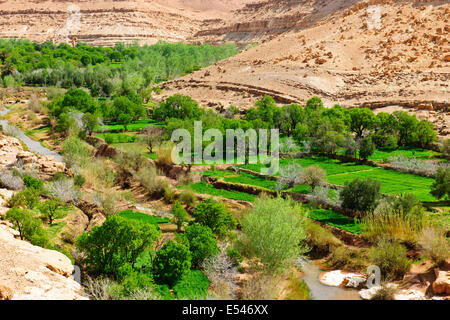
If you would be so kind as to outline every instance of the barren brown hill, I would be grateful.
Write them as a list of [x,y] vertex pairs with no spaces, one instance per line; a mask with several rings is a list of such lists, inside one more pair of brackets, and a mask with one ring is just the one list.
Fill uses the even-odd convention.
[[96,1],[92,0],[70,1],[46,0],[7,0],[0,2],[0,38],[26,38],[36,41],[73,42],[80,41],[96,45],[114,45],[115,42],[124,41],[128,42],[137,41],[142,44],[152,44],[159,40],[174,41],[185,41],[200,30],[201,21],[211,18],[222,18],[227,15],[233,10],[241,7],[251,0],[132,0],[122,1],[106,0]]
[[[450,60],[449,31],[450,4],[446,1],[412,2],[405,3],[397,1],[359,1],[355,5],[328,15],[308,28],[288,31],[282,35],[236,56],[180,79],[165,84],[163,98],[176,92],[190,95],[205,105],[222,108],[232,104],[247,109],[256,99],[264,94],[270,94],[280,103],[303,103],[312,96],[320,96],[328,106],[338,103],[346,107],[397,108],[403,107],[426,110],[421,116],[430,118],[438,127],[442,136],[449,135]],[[325,4],[326,12],[331,11]],[[325,3],[334,1],[320,1]]]

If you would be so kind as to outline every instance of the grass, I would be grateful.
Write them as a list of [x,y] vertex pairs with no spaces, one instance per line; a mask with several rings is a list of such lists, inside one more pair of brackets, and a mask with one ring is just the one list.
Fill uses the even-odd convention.
[[359,223],[355,222],[355,220],[351,219],[344,215],[336,212],[332,210],[318,209],[314,209],[316,210],[311,210],[309,214],[309,218],[341,229],[345,230],[354,234],[361,234],[361,229]]
[[61,232],[61,231],[66,224],[66,222],[64,221],[61,221],[57,222],[53,222],[53,224],[48,226],[47,231],[48,236],[50,240],[52,240],[56,238]]
[[436,200],[429,192],[434,179],[426,177],[389,170],[381,168],[373,168],[369,171],[353,172],[344,174],[328,176],[328,181],[333,184],[343,185],[348,181],[358,178],[369,178],[377,180],[381,182],[381,192],[387,194],[399,194],[410,193],[416,196],[419,200],[432,202]]
[[207,194],[212,196],[216,196],[228,199],[246,201],[252,202],[258,196],[238,191],[231,191],[220,189],[215,188],[211,185],[204,182],[199,182],[188,186],[195,192],[201,194]]
[[207,295],[210,283],[207,277],[199,270],[190,270],[173,288],[173,292],[176,294],[178,299],[196,300],[205,299]]
[[392,156],[403,156],[409,158],[416,158],[425,159],[432,158],[440,154],[440,153],[431,150],[416,148],[401,147],[395,150],[387,150],[377,149],[373,155],[368,159],[374,161],[381,161],[388,158]]
[[286,297],[285,295],[284,300],[311,300],[311,296],[310,291],[307,285],[304,280],[300,280],[296,274],[292,272],[289,276]]
[[169,223],[171,219],[167,218],[162,218],[145,214],[143,213],[138,212],[134,212],[131,210],[128,210],[118,213],[118,215],[124,218],[142,222],[147,224],[151,224],[156,226],[159,231],[159,228],[158,224],[163,223]]
[[106,141],[106,139],[107,137],[112,140],[112,143],[131,143],[135,142],[136,138],[136,136],[134,136],[124,133],[96,133],[95,136],[102,139]]
[[[153,126],[157,126],[162,127],[166,124],[158,122],[157,122],[153,120],[138,120],[131,123],[127,126],[128,131],[134,132]],[[98,131],[119,131],[124,130],[124,125],[113,122],[109,122],[111,123],[106,123],[104,126],[100,127]]]

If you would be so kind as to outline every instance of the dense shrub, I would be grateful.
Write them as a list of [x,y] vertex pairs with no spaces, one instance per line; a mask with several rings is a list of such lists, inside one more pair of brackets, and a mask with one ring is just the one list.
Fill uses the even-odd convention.
[[342,208],[365,213],[373,211],[376,207],[378,200],[381,196],[381,183],[378,181],[370,179],[360,179],[358,178],[350,182],[345,183],[344,187],[340,194],[340,198],[342,201]]
[[370,250],[369,255],[372,262],[380,268],[383,276],[387,279],[396,279],[402,276],[409,271],[412,263],[407,257],[407,249],[402,245],[398,243],[392,241],[386,240],[381,240],[377,245]]
[[[173,216],[172,222],[177,225],[177,231],[181,231],[181,229],[185,222],[187,222],[187,211],[182,207],[181,203],[177,201],[173,206],[172,211],[174,218]],[[166,195],[166,190],[165,192],[165,197]]]
[[159,237],[159,233],[154,226],[136,221],[126,219],[119,216],[109,216],[101,226],[94,227],[90,233],[85,233],[76,240],[76,245],[79,251],[85,255],[82,261],[90,272],[101,274],[117,274],[119,268],[128,263],[132,265],[134,264],[138,256],[148,248],[150,248]]
[[22,177],[24,178],[23,179],[24,185],[29,188],[32,188],[38,191],[42,189],[43,185],[43,181],[39,179],[26,175]]
[[253,212],[243,217],[241,221],[242,231],[243,235],[242,242],[244,250],[250,255],[258,257],[263,263],[266,270],[275,272],[282,269],[300,255],[308,251],[306,244],[306,233],[304,227],[304,222],[306,214],[300,205],[289,199],[284,199],[279,197],[274,199],[269,198],[257,199],[254,205]]
[[86,143],[75,136],[71,136],[62,143],[61,149],[61,153],[67,166],[70,168],[77,164],[83,166],[88,162],[91,155],[91,152],[89,148]]
[[446,198],[450,198],[450,168],[439,168],[436,173],[435,176],[435,180],[431,187],[431,194],[435,197],[439,199]]
[[215,235],[223,236],[227,234],[228,230],[235,228],[236,222],[233,216],[227,213],[225,207],[221,203],[217,202],[211,198],[208,198],[197,205],[192,215],[197,223],[209,227]]
[[450,243],[446,236],[446,232],[442,228],[436,227],[425,227],[419,237],[419,244],[436,265],[440,266],[443,265],[450,255]]
[[192,257],[188,247],[170,240],[161,248],[157,251],[155,260],[154,261],[154,272],[156,281],[161,284],[166,284],[172,287],[190,270],[191,266]]
[[187,245],[192,255],[192,266],[199,266],[206,259],[218,253],[219,249],[217,242],[210,228],[209,227],[196,224],[185,227],[185,233],[179,236],[180,242]]

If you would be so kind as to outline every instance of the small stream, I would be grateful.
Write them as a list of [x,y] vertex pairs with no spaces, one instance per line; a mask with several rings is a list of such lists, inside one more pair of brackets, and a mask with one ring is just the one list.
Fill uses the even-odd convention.
[[324,271],[318,266],[313,262],[304,258],[299,258],[298,262],[304,274],[301,280],[304,280],[308,287],[313,300],[361,300],[358,290],[345,288],[328,286],[323,284],[319,281],[319,277]]
[[[51,156],[54,160],[58,162],[62,162],[63,160],[62,156],[58,153],[47,148],[41,145],[40,142],[33,140],[26,135],[23,131],[16,127],[18,131],[18,133],[15,137],[23,142],[31,152],[44,156]],[[0,111],[0,117],[2,117],[11,111],[8,109],[3,107]],[[9,121],[5,120],[0,120],[0,126],[9,125]]]

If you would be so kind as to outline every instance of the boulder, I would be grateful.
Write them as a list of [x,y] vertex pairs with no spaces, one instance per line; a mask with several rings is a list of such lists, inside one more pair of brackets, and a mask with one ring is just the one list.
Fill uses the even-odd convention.
[[340,270],[333,270],[335,271],[325,272],[320,275],[319,280],[321,283],[330,286],[334,286],[354,288],[359,288],[365,285],[366,279],[365,275],[344,272]]
[[433,287],[433,291],[437,294],[443,294],[450,295],[450,271],[444,271],[437,269],[435,269],[436,276],[436,280],[434,282],[432,286]]
[[11,300],[13,297],[14,293],[12,289],[4,285],[0,284],[0,300]]
[[32,300],[36,299],[43,300],[72,300],[87,299],[81,295],[81,288],[80,284],[71,278],[74,268],[69,258],[63,254],[57,251],[45,249],[15,238],[15,232],[4,224],[0,224],[0,299],[21,299]]

